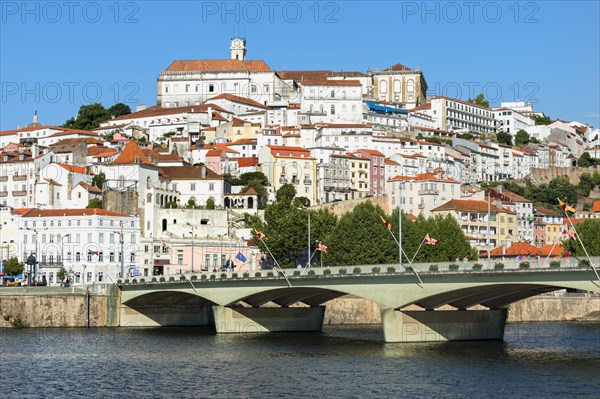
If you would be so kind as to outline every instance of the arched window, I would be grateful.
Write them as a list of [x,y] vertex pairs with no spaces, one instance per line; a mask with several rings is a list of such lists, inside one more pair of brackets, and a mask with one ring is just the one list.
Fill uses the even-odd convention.
[[162,231],[166,231],[167,229],[167,219],[163,219],[162,222]]
[[415,86],[414,81],[413,79],[409,79],[407,82],[407,89],[406,87],[407,94],[410,99],[414,98],[415,92]]
[[394,80],[393,89],[394,94],[399,95],[401,91],[401,83],[399,79],[395,79],[397,80]]
[[152,201],[152,194],[150,193],[147,194],[147,198],[146,202],[148,203],[151,203]]
[[247,200],[248,205],[248,209],[253,209],[254,207],[254,203],[253,205],[254,199],[252,197],[248,197],[248,202]]
[[388,84],[386,80],[381,80],[380,83],[380,93],[383,95],[387,94],[388,90]]

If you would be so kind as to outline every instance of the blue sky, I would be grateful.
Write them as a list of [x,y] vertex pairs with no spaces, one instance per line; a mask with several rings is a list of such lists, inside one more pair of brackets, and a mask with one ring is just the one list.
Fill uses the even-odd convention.
[[385,68],[397,63],[423,69],[430,89],[429,94],[466,98],[484,89],[493,106],[502,101],[529,100],[539,110],[554,118],[582,121],[600,127],[600,10],[598,1],[495,1],[424,2],[420,1],[258,1],[254,2],[190,1],[76,1],[26,2],[1,0],[0,41],[0,129],[11,129],[28,124],[35,110],[44,124],[60,124],[77,113],[80,104],[98,101],[107,107],[116,102],[127,102],[133,109],[137,103],[152,105],[156,102],[157,75],[176,59],[208,59],[229,58],[229,39],[238,34],[247,37],[248,59],[263,59],[274,70],[324,69],[366,72],[368,68]]

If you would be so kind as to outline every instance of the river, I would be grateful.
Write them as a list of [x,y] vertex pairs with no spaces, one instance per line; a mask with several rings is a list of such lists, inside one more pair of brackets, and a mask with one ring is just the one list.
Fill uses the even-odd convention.
[[462,398],[600,398],[600,323],[520,323],[507,325],[504,342],[447,342],[408,344],[384,343],[380,326],[325,326],[324,333],[288,333],[261,335],[217,335],[209,328],[102,329],[1,329],[0,334],[2,398],[58,398],[65,397],[112,398]]

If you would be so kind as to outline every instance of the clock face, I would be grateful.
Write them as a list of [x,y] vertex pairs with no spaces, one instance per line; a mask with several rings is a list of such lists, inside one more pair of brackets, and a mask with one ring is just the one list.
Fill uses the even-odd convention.
[[239,47],[241,43],[239,40],[235,40],[234,42],[234,46]]

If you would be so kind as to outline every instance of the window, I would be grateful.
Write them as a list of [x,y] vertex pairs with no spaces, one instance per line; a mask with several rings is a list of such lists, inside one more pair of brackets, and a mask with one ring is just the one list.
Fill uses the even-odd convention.
[[136,238],[134,233],[132,233],[131,236],[130,242],[131,244],[135,244],[136,242]]
[[182,253],[178,253],[178,260],[177,258],[178,265],[182,265],[183,263],[183,255]]
[[130,262],[133,262],[131,263],[135,262],[135,254],[136,253],[132,252],[130,254]]
[[109,262],[114,262],[115,258],[115,254],[114,252],[110,252],[109,255]]
[[214,84],[209,84],[208,87],[208,92],[214,92]]
[[252,93],[256,93],[257,91],[257,86],[254,84],[253,83],[250,87],[251,94]]
[[331,105],[331,115],[335,115],[335,105]]
[[191,191],[195,191],[196,189],[196,185],[195,183],[191,183],[190,185],[190,189]]
[[209,191],[214,191],[214,183],[209,183]]
[[87,241],[88,243],[92,242],[92,233],[88,233],[87,237]]
[[104,233],[99,233],[99,243],[103,244],[104,242]]
[[205,268],[208,270],[210,267],[210,254],[206,254],[205,257]]
[[104,261],[103,256],[103,252],[99,252],[98,255],[98,260],[99,262],[103,262]]

